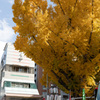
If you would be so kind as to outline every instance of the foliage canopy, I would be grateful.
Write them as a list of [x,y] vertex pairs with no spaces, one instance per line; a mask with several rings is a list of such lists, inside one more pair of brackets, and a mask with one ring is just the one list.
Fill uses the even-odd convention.
[[23,0],[15,0],[15,1],[12,7],[14,16],[13,20],[16,24],[16,26],[12,28],[16,31],[15,32],[19,33],[15,42],[15,47],[22,52],[24,52],[27,56],[33,60],[44,69],[44,74],[45,76],[47,72],[51,80],[67,93],[70,89],[74,92],[77,93],[83,88],[85,88],[87,93],[94,85],[95,87],[95,76],[100,70],[100,0],[50,0],[55,3],[52,7],[52,5],[48,6],[47,0],[24,0],[24,2],[21,1]]

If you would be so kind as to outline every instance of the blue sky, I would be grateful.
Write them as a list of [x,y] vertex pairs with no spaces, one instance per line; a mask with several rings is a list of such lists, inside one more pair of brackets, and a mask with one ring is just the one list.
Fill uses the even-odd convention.
[[[11,28],[15,25],[12,19],[13,15],[12,10],[12,5],[14,1],[15,0],[0,0],[0,41],[7,42],[14,42],[16,38],[16,34],[15,36],[13,29]],[[53,4],[49,2],[51,1],[49,0],[47,0],[49,4]]]
[[3,52],[3,48],[4,48],[6,42],[14,42],[16,38],[16,37],[12,28],[14,25],[13,21],[12,20],[13,15],[12,12],[12,8],[13,0],[0,0],[0,59],[1,57]]
[[12,20],[13,15],[12,12],[12,8],[13,0],[0,0],[0,41],[7,42],[14,42],[15,41],[15,37],[16,37],[12,28],[14,25],[13,21]]
[[[14,2],[14,0],[0,0],[0,57],[2,53],[2,49],[4,48],[5,43],[9,42],[13,42],[12,43],[16,40],[16,36],[12,28],[14,25],[15,27],[15,24],[12,19],[13,18],[12,7],[12,6]],[[53,4],[49,1],[51,0],[47,0],[49,4]]]

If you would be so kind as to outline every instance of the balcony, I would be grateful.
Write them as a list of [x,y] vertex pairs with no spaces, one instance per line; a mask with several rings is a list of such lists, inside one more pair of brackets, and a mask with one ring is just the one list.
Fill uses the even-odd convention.
[[7,87],[4,88],[5,94],[11,93],[9,94],[27,94],[25,95],[29,94],[34,95],[39,95],[38,90],[36,89],[31,89],[19,88]]

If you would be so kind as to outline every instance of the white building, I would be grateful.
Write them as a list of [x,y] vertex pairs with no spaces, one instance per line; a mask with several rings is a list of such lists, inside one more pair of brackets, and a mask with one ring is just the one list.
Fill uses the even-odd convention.
[[16,50],[15,49],[13,45],[14,44],[9,43],[8,42],[5,46],[3,55],[1,59],[1,81],[0,83],[1,87],[1,91],[0,100],[41,100],[36,86],[34,80],[34,67],[35,63],[30,59],[26,57],[23,53]]

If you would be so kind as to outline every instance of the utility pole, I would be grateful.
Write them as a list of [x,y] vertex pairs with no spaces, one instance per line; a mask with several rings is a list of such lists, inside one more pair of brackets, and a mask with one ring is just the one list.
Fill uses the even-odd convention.
[[47,96],[48,94],[48,73],[47,75]]
[[48,73],[46,76],[47,80],[46,78],[47,84],[47,96],[46,100],[49,100],[49,96],[48,89],[49,89],[48,84]]

